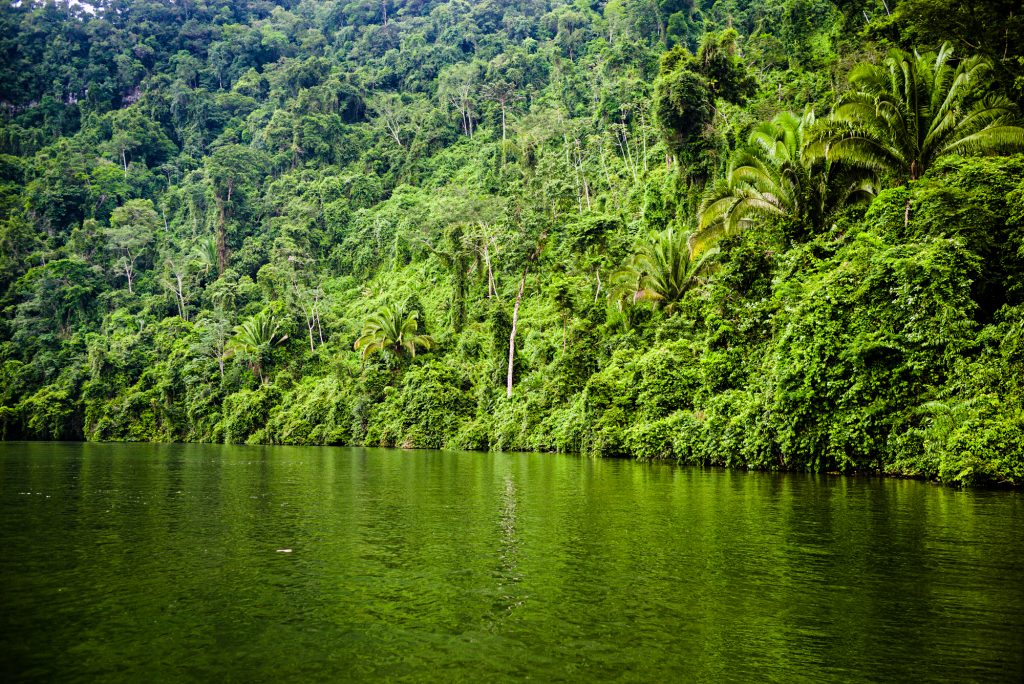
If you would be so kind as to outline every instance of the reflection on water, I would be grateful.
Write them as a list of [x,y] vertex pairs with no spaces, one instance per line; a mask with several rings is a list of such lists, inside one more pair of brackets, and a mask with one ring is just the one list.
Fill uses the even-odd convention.
[[487,680],[526,677],[543,680],[656,680],[1019,681],[1024,679],[1024,496],[1008,492],[960,492],[917,482],[709,471],[552,455],[179,445],[39,444],[0,444],[0,664],[6,679],[114,680],[333,679]]

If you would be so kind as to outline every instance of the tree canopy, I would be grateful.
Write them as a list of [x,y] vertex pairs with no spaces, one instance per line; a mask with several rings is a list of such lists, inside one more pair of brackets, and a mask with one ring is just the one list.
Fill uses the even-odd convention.
[[65,3],[28,0],[0,5],[0,431],[5,438],[348,444],[564,451],[766,469],[878,472],[958,483],[1024,484],[1024,249],[1023,69],[1017,2],[932,0],[542,1],[389,0],[385,3],[313,0]]

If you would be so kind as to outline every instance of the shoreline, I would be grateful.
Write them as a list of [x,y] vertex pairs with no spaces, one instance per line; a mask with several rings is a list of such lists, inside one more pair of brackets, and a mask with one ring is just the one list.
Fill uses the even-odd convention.
[[988,482],[966,485],[962,483],[944,482],[936,478],[916,474],[892,473],[876,470],[853,470],[845,471],[787,468],[771,469],[746,466],[692,463],[667,459],[645,459],[617,456],[587,455],[581,452],[530,450],[478,450],[474,449],[328,444],[228,443],[192,441],[117,441],[16,439],[12,440],[0,440],[0,444],[70,444],[93,445],[164,445],[238,447],[255,447],[364,449],[400,452],[455,452],[479,454],[533,454],[559,456],[573,456],[583,459],[632,462],[647,465],[663,465],[682,468],[771,475],[800,475],[836,478],[899,480],[916,481],[956,490],[973,491],[1000,491],[1017,492],[1024,491],[1024,485],[1000,482]]

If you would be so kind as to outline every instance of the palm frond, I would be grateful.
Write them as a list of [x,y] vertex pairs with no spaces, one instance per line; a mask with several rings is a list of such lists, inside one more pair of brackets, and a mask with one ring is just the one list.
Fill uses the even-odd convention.
[[953,153],[974,155],[1022,150],[1024,131],[1017,126],[1016,113],[1007,101],[993,99],[978,101],[977,94],[987,92],[994,68],[987,58],[971,57],[954,64],[952,48],[947,42],[936,53],[912,54],[891,50],[881,66],[863,65],[853,69],[849,77],[853,90],[840,99],[825,125],[819,128],[815,141],[808,149],[809,155],[895,176],[902,182],[919,177],[942,155]]
[[354,343],[354,350],[360,351],[363,359],[375,353],[386,352],[398,358],[404,353],[415,358],[417,348],[431,349],[435,341],[428,335],[418,334],[419,323],[417,311],[406,313],[403,307],[390,305],[386,305],[379,310],[369,315],[364,323],[360,336]]

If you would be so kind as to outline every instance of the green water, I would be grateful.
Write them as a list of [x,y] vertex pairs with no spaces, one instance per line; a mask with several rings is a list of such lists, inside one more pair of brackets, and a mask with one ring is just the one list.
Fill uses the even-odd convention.
[[1024,678],[1024,496],[1010,492],[959,492],[917,482],[721,472],[566,456],[312,448],[53,444],[0,444],[0,658],[4,679],[79,681],[234,681],[389,680],[487,681],[527,678],[543,681],[1019,681]]

